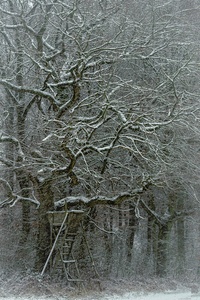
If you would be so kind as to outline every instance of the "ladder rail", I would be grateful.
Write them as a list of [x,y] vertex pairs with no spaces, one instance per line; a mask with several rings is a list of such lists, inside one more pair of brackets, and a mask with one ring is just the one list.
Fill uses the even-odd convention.
[[41,273],[41,276],[43,276],[48,264],[50,259],[52,255],[56,245],[59,237],[61,233],[66,221],[69,214],[70,213],[66,212],[65,216],[61,225],[58,232],[52,247],[50,252],[48,256],[44,266]]

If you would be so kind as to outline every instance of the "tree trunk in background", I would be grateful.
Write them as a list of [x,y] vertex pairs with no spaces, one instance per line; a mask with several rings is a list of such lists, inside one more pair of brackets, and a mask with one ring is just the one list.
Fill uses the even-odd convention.
[[130,203],[129,207],[130,211],[129,209],[128,227],[126,240],[127,252],[127,265],[131,266],[130,265],[132,261],[133,253],[133,246],[135,234],[135,231],[137,223],[137,219],[135,213],[135,208]]
[[105,255],[106,271],[107,274],[105,275],[107,276],[110,274],[112,261],[112,245],[113,247],[112,238],[112,219],[110,216],[112,213],[112,209],[111,211],[108,207],[105,211],[103,218],[104,218],[104,222],[103,227],[105,231],[103,234],[105,251],[104,255]]
[[157,252],[156,271],[156,275],[162,277],[166,276],[167,270],[168,250],[169,237],[172,225],[172,222],[170,221],[163,225],[161,223],[158,228],[158,233]]
[[[27,242],[30,237],[31,226],[31,222],[30,217],[31,217],[30,202],[28,201],[22,201],[21,206],[21,219],[20,224],[21,222],[21,229],[20,236],[17,249],[16,254],[15,253],[18,263],[18,268],[21,269],[25,268],[25,265],[28,264],[26,261],[30,252],[30,244],[31,246],[30,239],[28,243]],[[23,173],[19,172],[18,173],[17,177],[21,191],[21,196],[27,198],[29,197],[29,183]]]
[[178,266],[178,274],[182,275],[184,273],[185,259],[185,223],[183,218],[177,220],[177,250],[178,256],[177,260]]
[[[19,242],[19,246],[23,246],[26,242],[28,238],[31,229],[31,225],[30,216],[31,218],[30,202],[28,201],[23,201],[22,204],[22,231],[21,238]],[[21,190],[21,196],[25,198],[28,198],[29,196],[29,182],[28,182],[26,177],[22,174],[21,179],[20,177],[19,183]]]
[[123,238],[123,233],[124,235],[123,226],[123,214],[121,205],[118,205],[118,219],[117,217],[118,223],[117,222],[116,226],[118,229],[119,234],[120,238],[118,240],[117,244],[118,254],[117,252],[118,261],[116,273],[117,277],[121,277],[121,276],[124,272],[124,266],[123,261],[124,263],[123,250],[124,245]]
[[91,218],[88,218],[88,225],[87,225],[89,233],[90,232],[94,232],[96,228],[95,225],[95,223],[94,223],[97,216],[97,211],[96,207],[92,207],[89,213],[89,217]]
[[[155,264],[156,256],[157,256],[156,252],[157,246],[157,226],[155,222],[155,218],[150,214],[148,214],[147,221],[147,240],[146,259],[146,263],[148,266],[151,261]],[[154,196],[151,190],[149,188],[148,199],[148,205],[151,210],[154,211],[156,210],[154,200]],[[155,269],[154,267],[153,269]]]
[[[186,254],[185,245],[185,222],[184,217],[177,219],[177,251],[178,255],[177,260],[178,268],[177,270],[178,274],[183,275],[183,274],[185,271],[185,258]],[[183,191],[184,191],[183,187],[181,190],[180,188],[180,195],[178,195],[177,204],[177,210],[179,211],[183,211],[184,209],[184,202],[185,196]]]
[[50,180],[46,180],[42,183],[37,182],[37,191],[40,202],[40,205],[38,209],[38,232],[36,250],[36,254],[35,271],[40,272],[42,269],[45,263],[49,253],[50,247],[50,226],[47,214],[48,211],[53,210],[54,206],[54,198],[52,190],[51,185],[52,182]]
[[[21,247],[27,241],[29,233],[30,233],[31,226],[30,221],[30,202],[28,201],[22,201],[22,234],[20,242]],[[19,105],[18,104],[17,111],[17,123],[18,139],[20,142],[21,147],[23,152],[25,153],[26,151],[26,119],[23,113],[23,107]],[[21,192],[21,196],[25,198],[29,198],[30,194],[29,185],[29,179],[27,175],[24,171],[17,171],[17,178],[20,188]],[[19,153],[18,157],[17,158],[17,164],[21,163],[22,158]],[[22,102],[23,96],[23,94],[19,93],[19,97]],[[17,81],[21,82],[21,78]],[[20,65],[19,68],[20,70]]]
[[[4,122],[5,129],[5,133],[9,135],[10,136],[12,136],[15,131],[14,125],[15,127],[14,121],[15,115],[14,108],[12,104],[11,96],[9,95],[9,91],[6,91],[6,102],[8,106],[7,109],[8,114],[7,115],[5,118],[5,124]],[[15,146],[11,143],[6,143],[5,146],[5,152],[6,158],[11,164],[11,166],[8,166],[8,167],[5,172],[5,175],[9,183],[12,188],[14,187],[14,176],[12,167],[13,163],[15,160]]]
[[[184,217],[180,217],[176,220],[176,224],[177,244],[177,248],[176,265],[178,274],[183,274],[184,272],[185,258],[185,224]],[[185,207],[186,192],[184,186],[178,181],[174,183],[174,187],[170,194],[169,195],[169,203],[170,213],[173,214],[175,209],[179,212],[180,212],[184,211]]]

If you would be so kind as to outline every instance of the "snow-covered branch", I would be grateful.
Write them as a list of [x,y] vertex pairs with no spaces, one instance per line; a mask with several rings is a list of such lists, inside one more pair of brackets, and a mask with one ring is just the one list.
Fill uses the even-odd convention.
[[10,207],[14,206],[17,202],[22,201],[26,201],[30,202],[34,204],[38,207],[39,207],[40,203],[36,198],[33,194],[33,196],[31,199],[31,197],[29,198],[21,196],[13,192],[13,191],[9,183],[5,179],[1,178],[0,179],[0,185],[2,185],[5,189],[5,193],[7,197],[7,198],[1,201],[0,204],[0,208],[2,208],[6,206],[10,206]]
[[92,207],[96,205],[118,205],[122,203],[122,202],[126,200],[133,199],[133,200],[137,198],[139,194],[143,193],[148,187],[148,186],[152,184],[150,180],[149,182],[144,183],[144,185],[129,192],[120,193],[117,195],[112,197],[102,196],[100,195],[92,197],[78,196],[71,196],[67,197],[55,202],[55,207],[57,208],[62,207],[66,204],[69,206],[82,205],[86,207]]
[[7,80],[3,79],[0,79],[0,85],[2,85],[6,87],[19,92],[28,93],[39,96],[41,97],[49,100],[55,109],[57,109],[57,107],[59,104],[59,103],[54,96],[50,93],[43,91],[39,89],[30,88],[25,86],[24,87],[20,86],[18,86],[12,83]]

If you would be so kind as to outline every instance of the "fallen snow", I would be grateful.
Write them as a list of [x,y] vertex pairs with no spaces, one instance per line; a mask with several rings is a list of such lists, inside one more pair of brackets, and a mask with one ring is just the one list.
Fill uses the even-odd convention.
[[78,288],[71,285],[67,285],[65,281],[61,282],[52,281],[48,276],[43,278],[37,274],[29,274],[25,275],[16,273],[9,277],[6,274],[0,278],[0,300],[200,300],[200,284],[198,279],[190,278],[184,278],[184,281],[180,282],[169,278],[162,279],[154,278],[142,278],[126,281],[128,280],[107,280],[98,282],[94,281],[88,282],[85,285]]
[[145,294],[127,293],[122,296],[115,295],[115,296],[100,298],[103,300],[146,300],[190,300],[188,299],[195,300],[200,300],[200,294],[198,295],[191,294],[191,292],[184,292],[180,293],[174,292],[166,292],[164,293],[153,293]]
[[[155,293],[144,293],[128,292],[122,295],[103,295],[100,293],[99,295],[91,296],[86,297],[88,296],[81,297],[81,296],[69,298],[72,300],[200,300],[200,293],[196,294],[192,294],[190,291],[182,292],[173,292],[169,291],[171,292]],[[31,300],[65,300],[69,297],[57,297],[59,296],[51,297],[45,297],[47,296],[41,297],[29,296],[28,299]],[[14,296],[16,297],[0,297],[0,300],[27,300],[27,297],[18,297]]]

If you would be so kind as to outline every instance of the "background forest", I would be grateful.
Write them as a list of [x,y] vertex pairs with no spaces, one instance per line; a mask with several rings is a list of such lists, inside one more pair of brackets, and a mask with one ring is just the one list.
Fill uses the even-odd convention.
[[[83,228],[96,269],[101,277],[123,278],[137,275],[180,276],[199,276],[200,269],[199,156],[200,61],[199,48],[200,9],[198,1],[192,0],[139,0],[0,0],[0,35],[1,39],[0,66],[0,166],[1,170],[0,183],[0,230],[1,244],[0,268],[5,271],[32,271],[41,272],[50,250],[50,226],[46,212],[61,209],[67,204],[68,209],[81,209],[85,213]],[[94,276],[87,252],[79,234],[80,245],[77,250],[81,273]]]

